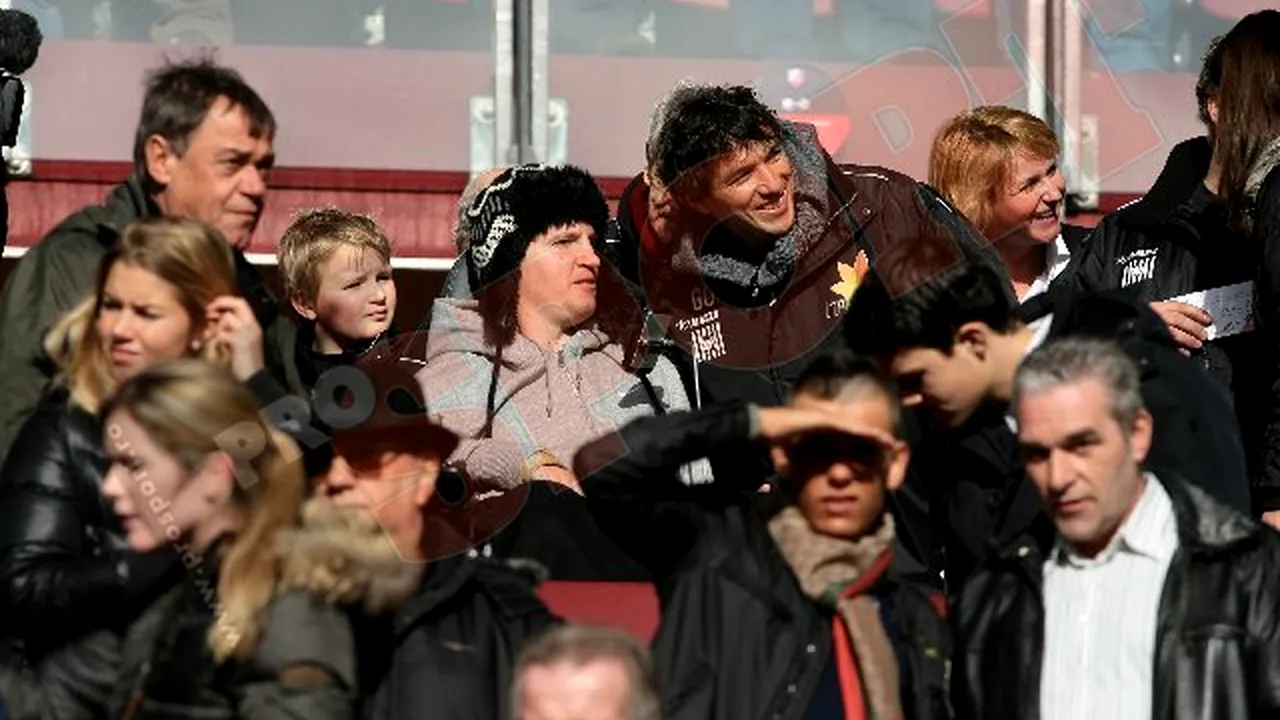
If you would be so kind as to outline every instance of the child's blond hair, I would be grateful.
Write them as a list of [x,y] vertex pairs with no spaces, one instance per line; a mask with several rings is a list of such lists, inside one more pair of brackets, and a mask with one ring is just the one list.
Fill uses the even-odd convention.
[[391,243],[382,229],[372,217],[334,208],[318,208],[300,212],[294,219],[281,237],[277,254],[279,271],[286,295],[310,303],[314,302],[318,293],[324,265],[339,248],[345,246],[372,250],[385,262],[389,263],[392,255]]

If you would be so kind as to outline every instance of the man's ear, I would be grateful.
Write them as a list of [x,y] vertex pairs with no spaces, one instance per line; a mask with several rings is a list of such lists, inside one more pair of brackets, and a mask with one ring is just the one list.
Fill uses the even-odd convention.
[[953,338],[953,354],[960,351],[966,351],[979,361],[985,361],[990,354],[991,328],[984,323],[977,321],[973,321],[962,324],[956,331]]
[[148,174],[155,183],[164,186],[169,185],[173,179],[172,167],[179,157],[168,140],[157,134],[153,134],[144,141],[144,157]]
[[1219,105],[1215,96],[1207,100],[1206,105],[1208,115],[1212,124],[1216,127],[1219,121]]
[[887,467],[886,488],[890,493],[898,490],[904,482],[910,459],[910,449],[907,443],[897,439],[894,447],[890,449]]
[[1140,464],[1144,462],[1150,449],[1152,442],[1154,422],[1152,416],[1146,409],[1142,408],[1138,412],[1135,418],[1132,430],[1130,432],[1130,447],[1133,458]]
[[434,495],[441,466],[441,460],[436,456],[421,457],[422,464],[419,477],[412,490],[415,505],[419,508],[424,508]]
[[295,294],[290,296],[290,301],[291,305],[297,314],[304,319],[311,321],[316,321],[317,314],[308,301],[300,294]]

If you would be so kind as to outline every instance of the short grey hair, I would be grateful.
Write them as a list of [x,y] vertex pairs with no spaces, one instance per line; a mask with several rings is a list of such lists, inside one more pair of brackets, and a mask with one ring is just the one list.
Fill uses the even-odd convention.
[[1115,343],[1107,340],[1078,337],[1069,337],[1046,344],[1029,354],[1019,367],[1014,384],[1013,401],[1015,409],[1024,397],[1088,379],[1100,380],[1109,392],[1111,403],[1110,413],[1125,430],[1132,428],[1140,411],[1144,409],[1139,368],[1135,361]]
[[469,181],[459,197],[455,222],[453,229],[453,237],[457,251],[460,255],[465,253],[469,250],[472,228],[472,222],[468,215],[467,211],[481,192],[486,188],[500,175],[512,166],[508,165],[502,165],[479,173]]
[[655,669],[648,649],[630,635],[619,629],[583,624],[566,624],[547,631],[530,642],[521,652],[515,668],[511,706],[518,720],[523,698],[524,679],[528,669],[565,662],[578,666],[601,660],[614,660],[621,663],[629,680],[630,688],[626,720],[662,720],[662,710]]

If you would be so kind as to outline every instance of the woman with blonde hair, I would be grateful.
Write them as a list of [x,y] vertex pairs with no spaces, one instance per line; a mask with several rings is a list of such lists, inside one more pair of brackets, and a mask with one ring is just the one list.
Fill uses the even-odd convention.
[[124,636],[122,676],[107,707],[115,718],[128,707],[141,719],[185,705],[194,712],[225,711],[231,717],[260,717],[263,708],[307,718],[346,718],[352,715],[355,689],[354,653],[344,651],[342,642],[314,642],[317,637],[351,637],[343,612],[301,593],[278,593],[283,563],[273,548],[282,531],[299,527],[306,485],[300,451],[288,437],[270,429],[258,409],[256,397],[224,368],[193,360],[176,360],[152,367],[125,383],[104,407],[104,441],[111,463],[102,491],[125,528],[127,547],[140,554],[171,545],[181,556],[188,578],[145,612]]
[[48,351],[60,377],[23,427],[0,473],[0,609],[30,662],[89,630],[128,622],[151,598],[165,575],[180,569],[172,553],[144,555],[124,551],[120,523],[106,510],[99,491],[107,465],[101,445],[100,410],[105,399],[123,382],[156,363],[182,357],[209,357],[232,367],[240,380],[247,380],[262,369],[261,331],[246,301],[237,296],[234,262],[228,245],[215,230],[190,220],[146,219],[127,226],[101,262],[92,295],[56,324],[47,338]]
[[[354,715],[356,692],[354,638],[345,608],[332,602],[378,570],[377,556],[388,575],[409,575],[384,536],[339,528],[347,520],[329,515],[324,537],[303,535],[303,502],[307,487],[300,450],[289,437],[270,429],[252,392],[222,366],[189,358],[156,363],[125,382],[102,406],[102,441],[110,463],[102,488],[105,504],[122,525],[127,549],[141,554],[170,547],[187,573],[120,631],[98,630],[53,652],[55,670],[33,679],[0,671],[0,692],[22,715],[64,718],[123,717],[133,719],[181,717],[348,719]],[[326,542],[343,548],[344,563],[322,566]],[[332,578],[337,585],[315,585],[315,577]],[[307,590],[295,578],[308,577]]]
[[1072,249],[1078,247],[1089,231],[1061,223],[1065,184],[1058,160],[1061,145],[1053,129],[1040,119],[1024,111],[1004,106],[981,106],[959,114],[946,123],[935,136],[930,155],[929,182],[996,247],[1020,302],[1045,292],[1066,266]]

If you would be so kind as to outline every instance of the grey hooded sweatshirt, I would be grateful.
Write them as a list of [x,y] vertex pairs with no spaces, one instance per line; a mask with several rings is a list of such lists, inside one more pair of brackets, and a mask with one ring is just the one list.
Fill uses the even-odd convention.
[[[691,407],[676,366],[661,357],[644,380],[624,367],[624,348],[593,325],[575,332],[556,350],[543,348],[521,334],[500,352],[486,342],[477,300],[440,298],[433,305],[425,367],[417,374],[429,410],[441,424],[463,438],[450,461],[459,464],[473,479],[495,487],[511,487],[527,479],[525,464],[539,451],[550,454],[569,469],[580,446],[616,430],[635,418]],[[683,468],[685,482],[699,484],[711,481],[710,466],[704,458]],[[490,406],[493,413],[492,428],[485,427]]]

